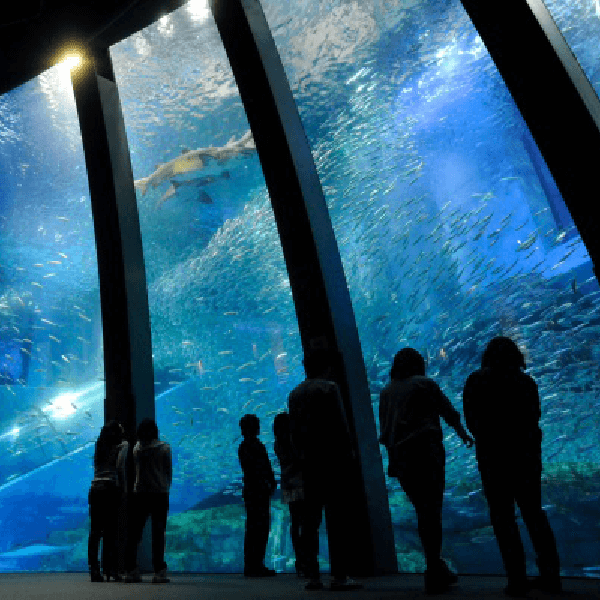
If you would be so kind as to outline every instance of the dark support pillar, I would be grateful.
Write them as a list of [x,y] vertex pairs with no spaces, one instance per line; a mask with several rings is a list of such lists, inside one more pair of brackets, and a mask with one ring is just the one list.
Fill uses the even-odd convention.
[[600,102],[541,0],[505,0],[501,2],[483,2],[479,0],[461,0],[494,61],[539,147],[586,246],[594,265],[600,265],[600,223],[595,203],[598,188],[597,174],[600,163]]
[[[117,419],[125,427],[128,439],[133,442],[137,425],[144,417],[155,418],[153,372],[148,300],[139,221],[126,133],[110,57],[107,49],[91,52],[83,58],[82,65],[72,71],[72,80],[86,163],[96,238],[103,328],[105,378],[106,382],[105,420]],[[148,567],[149,545],[146,538],[140,548],[140,566]]]
[[360,460],[360,472],[353,484],[358,493],[346,500],[354,505],[355,521],[349,525],[355,534],[356,545],[352,552],[356,559],[355,574],[376,574],[396,572],[397,566],[388,500],[366,373],[349,293],[325,200],[307,139],[273,39],[258,0],[211,0],[210,4],[233,70],[255,141],[272,204],[286,262],[304,350],[323,345],[340,352],[343,358],[343,368],[338,376]]

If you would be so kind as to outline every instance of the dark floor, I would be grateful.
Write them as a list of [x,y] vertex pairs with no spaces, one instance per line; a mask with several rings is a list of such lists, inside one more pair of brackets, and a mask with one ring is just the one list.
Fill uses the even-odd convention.
[[[0,574],[0,600],[20,600],[24,599],[49,600],[71,600],[132,599],[141,598],[152,600],[242,600],[300,600],[333,600],[341,597],[356,600],[380,600],[425,598],[423,591],[423,577],[419,575],[395,575],[361,580],[365,589],[358,591],[336,592],[327,591],[308,592],[303,589],[303,583],[293,575],[279,575],[275,578],[251,580],[246,579],[241,575],[170,575],[171,583],[163,585],[151,585],[151,575],[144,576],[144,583],[139,584],[109,583],[91,583],[86,574]],[[437,597],[459,599],[506,599],[502,591],[505,584],[504,577],[462,576],[458,585],[449,593]],[[567,579],[563,581],[564,591],[561,596],[550,596],[537,592],[530,592],[529,597],[533,599],[558,598],[571,598],[575,600],[600,600],[600,579]]]

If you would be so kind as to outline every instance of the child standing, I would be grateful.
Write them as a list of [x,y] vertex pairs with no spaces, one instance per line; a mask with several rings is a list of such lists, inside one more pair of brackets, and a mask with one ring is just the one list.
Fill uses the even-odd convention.
[[246,513],[246,518],[244,544],[244,575],[248,577],[254,577],[275,576],[275,571],[266,567],[264,561],[270,526],[270,498],[276,488],[275,476],[264,444],[259,441],[260,423],[258,417],[253,414],[246,414],[241,418],[240,423],[243,439],[238,449],[238,455],[243,474],[243,496]]

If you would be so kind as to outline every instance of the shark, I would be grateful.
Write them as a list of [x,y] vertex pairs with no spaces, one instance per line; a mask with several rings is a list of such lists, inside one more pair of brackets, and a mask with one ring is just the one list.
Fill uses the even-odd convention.
[[170,198],[174,197],[177,193],[178,189],[182,187],[199,187],[215,183],[220,179],[230,179],[230,175],[229,171],[225,170],[220,175],[214,176],[211,175],[182,181],[170,180],[171,185],[158,202],[156,208],[160,208],[161,205]]
[[238,156],[251,156],[256,152],[256,148],[251,131],[249,129],[237,142],[234,135],[223,147],[213,147],[201,148],[184,152],[179,156],[165,163],[158,165],[155,171],[148,176],[134,181],[134,187],[144,196],[150,186],[154,188],[178,175],[189,173],[200,170],[206,167],[210,161],[214,160],[221,166],[229,160]]

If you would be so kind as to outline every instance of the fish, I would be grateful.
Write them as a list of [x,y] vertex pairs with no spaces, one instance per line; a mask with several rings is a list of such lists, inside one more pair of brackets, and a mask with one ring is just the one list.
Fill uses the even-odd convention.
[[[182,187],[198,187],[215,183],[222,179],[230,179],[230,172],[226,170],[215,176],[206,176],[183,181],[172,180],[170,181],[171,185],[158,202],[156,208],[158,208],[167,200],[176,196],[178,190]],[[210,198],[207,193],[205,197]],[[212,203],[212,199],[210,202],[204,202],[207,203]]]
[[528,249],[534,244],[537,239],[537,232],[535,231],[530,234],[526,240],[522,242],[519,240],[517,241],[519,245],[517,249],[515,250],[519,251],[523,251]]
[[237,370],[239,371],[251,366],[256,365],[256,362],[254,361],[250,361],[248,362],[243,364],[238,367]]
[[143,197],[146,193],[149,187],[155,188],[167,180],[170,180],[177,175],[198,171],[206,167],[209,162],[213,160],[220,164],[238,156],[251,156],[256,152],[256,148],[251,131],[249,129],[237,142],[234,135],[223,147],[208,147],[184,152],[179,156],[163,164],[157,166],[156,170],[148,176],[134,181],[134,188],[140,192]]

